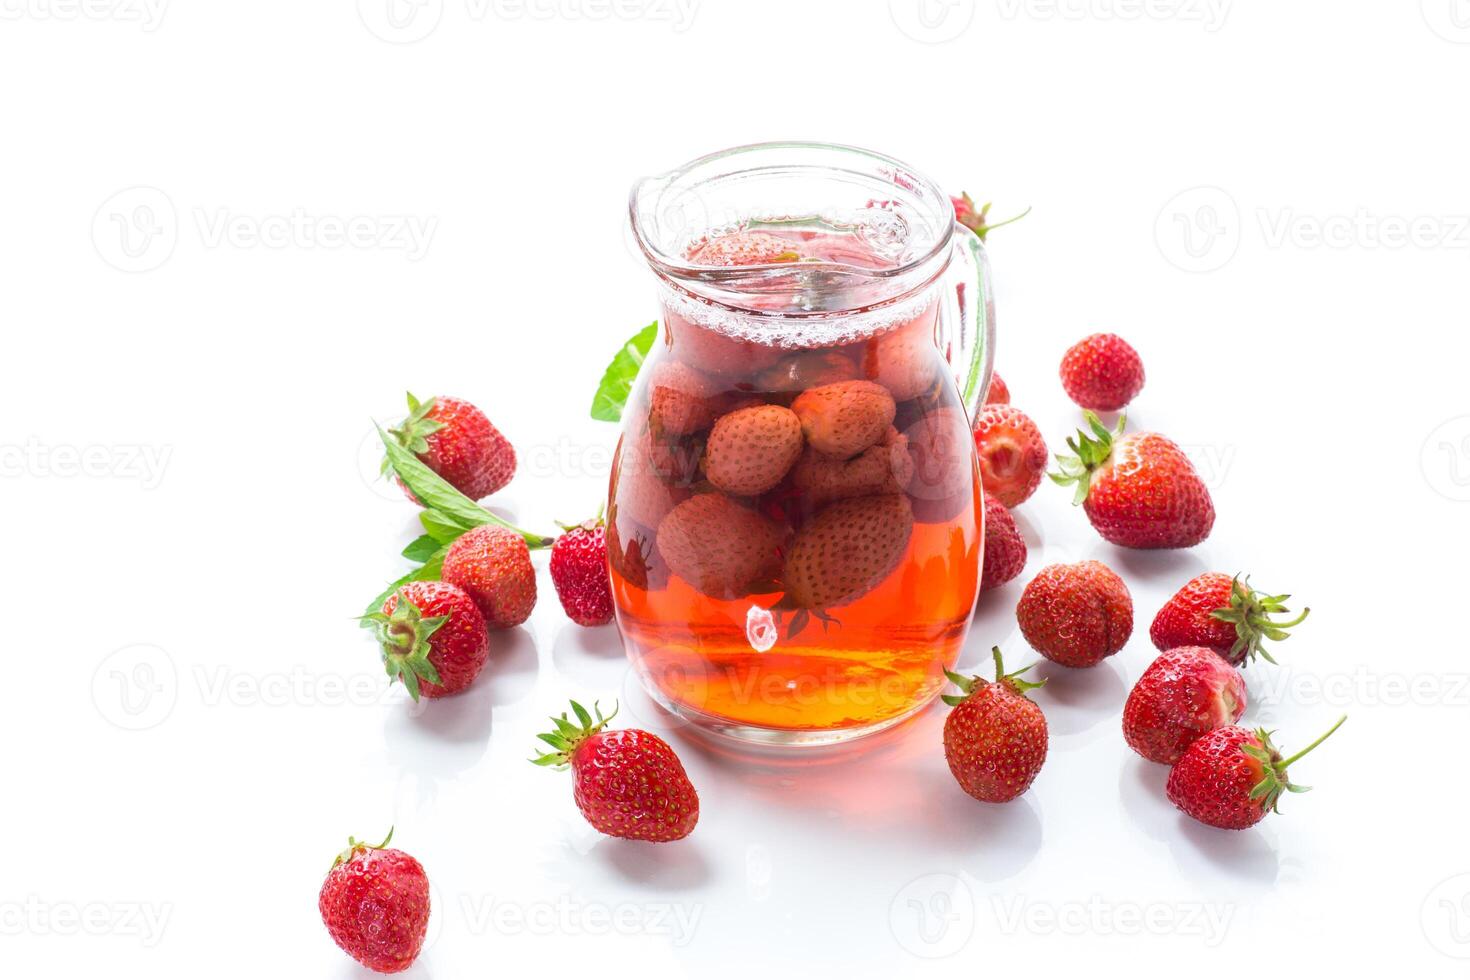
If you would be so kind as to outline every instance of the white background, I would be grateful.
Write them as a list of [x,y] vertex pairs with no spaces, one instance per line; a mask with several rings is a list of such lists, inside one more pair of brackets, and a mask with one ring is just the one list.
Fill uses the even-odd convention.
[[[1470,91],[1470,6],[1462,0],[1276,3],[993,0],[827,2],[701,0],[693,8],[631,0],[599,19],[596,6],[421,0],[390,23],[383,3],[0,0],[0,314],[8,370],[0,392],[6,655],[0,950],[6,976],[358,976],[319,924],[315,892],[345,837],[397,833],[435,882],[435,923],[415,976],[716,976],[842,969],[848,976],[965,975],[1007,968],[1232,976],[1242,963],[1290,972],[1328,961],[1419,976],[1461,975],[1470,952],[1470,856],[1464,843],[1467,686],[1462,555],[1470,541],[1465,92]],[[622,227],[629,182],[724,146],[774,137],[871,145],[1027,220],[991,238],[1000,305],[999,370],[1056,447],[1077,419],[1054,377],[1061,350],[1093,329],[1119,329],[1143,352],[1149,379],[1133,418],[1186,444],[1212,487],[1220,516],[1212,538],[1187,554],[1126,554],[1104,544],[1050,484],[1019,509],[1034,572],[1049,561],[1102,558],[1130,582],[1139,621],[1129,647],[1093,672],[1055,675],[1039,698],[1052,724],[1052,753],[1031,793],[1004,809],[970,801],[945,771],[936,709],[890,736],[844,753],[759,761],[709,750],[673,731],[629,680],[614,628],[585,631],[565,621],[543,572],[541,604],[527,627],[495,637],[492,665],[467,695],[417,711],[390,690],[353,615],[402,565],[415,511],[372,476],[371,418],[393,418],[405,389],[470,397],[518,444],[522,468],[494,505],[537,529],[590,514],[604,488],[614,428],[587,419],[589,398],[608,355],[653,313],[653,291]],[[1292,774],[1317,788],[1255,830],[1231,835],[1188,824],[1163,798],[1164,771],[1131,755],[1117,728],[1125,692],[1152,657],[1146,623],[1172,589],[1203,569],[1247,572],[1313,606],[1277,671],[1251,670],[1251,713],[1299,747],[1346,709],[1349,724]],[[673,738],[702,796],[702,820],[690,840],[657,848],[598,838],[574,810],[568,777],[527,766],[535,731],[569,697],[624,701],[624,719]],[[1024,579],[982,600],[965,663],[998,642],[1025,658],[1012,610]],[[333,224],[360,218],[353,243],[333,238]]]

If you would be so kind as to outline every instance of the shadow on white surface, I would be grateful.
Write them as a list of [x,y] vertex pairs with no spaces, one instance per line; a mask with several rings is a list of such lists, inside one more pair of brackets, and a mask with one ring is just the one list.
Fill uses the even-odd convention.
[[1115,721],[1121,717],[1121,708],[1127,696],[1127,685],[1112,657],[1095,666],[1083,669],[1073,669],[1045,662],[1035,673],[1046,678],[1044,687],[1030,694],[1045,710],[1050,732],[1055,735],[1070,736],[1088,732],[1104,721]]
[[[1136,591],[1138,584],[1158,585],[1174,592],[1189,580],[1207,570],[1207,566],[1194,549],[1169,549],[1149,550],[1127,549],[1109,545],[1105,547],[1097,557],[1120,574],[1130,585],[1130,589]],[[1135,629],[1146,632],[1154,612],[1135,608]]]
[[601,839],[592,850],[591,856],[620,879],[642,885],[657,893],[680,892],[702,888],[710,881],[711,867],[701,849],[703,844],[695,835],[672,845],[608,838]]
[[570,680],[577,689],[620,689],[628,667],[619,630],[613,625],[591,628],[584,627],[568,622],[559,628],[553,640],[551,658],[557,672]]

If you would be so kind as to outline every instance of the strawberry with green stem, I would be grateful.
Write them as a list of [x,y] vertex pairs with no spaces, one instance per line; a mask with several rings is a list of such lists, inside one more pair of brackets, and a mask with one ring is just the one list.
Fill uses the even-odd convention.
[[[421,401],[410,392],[406,395],[410,415],[387,432],[399,447],[410,452],[468,498],[477,501],[503,488],[514,477],[517,456],[512,445],[477,407],[464,400],[440,396]],[[410,486],[400,479],[399,483],[411,500],[420,502]],[[395,468],[386,456],[381,469],[385,475]]]
[[1165,650],[1183,646],[1206,646],[1233,664],[1239,665],[1258,656],[1271,663],[1277,663],[1263,645],[1266,640],[1280,641],[1289,638],[1289,630],[1304,621],[1311,609],[1306,608],[1295,618],[1285,621],[1272,617],[1291,613],[1285,604],[1290,594],[1266,595],[1251,589],[1248,576],[1230,576],[1215,572],[1205,572],[1187,583],[1158,611],[1150,629],[1150,638],[1158,649]]
[[1080,431],[1066,442],[1074,455],[1058,455],[1059,471],[1049,475],[1054,482],[1062,486],[1075,485],[1074,504],[1081,504],[1091,524],[1105,540],[1124,548],[1149,549],[1190,547],[1208,538],[1216,516],[1208,489],[1181,448],[1167,437],[1151,432],[1125,434],[1126,415],[1120,417],[1115,429],[1109,431],[1094,412],[1084,412],[1089,432]]
[[337,856],[319,891],[319,913],[333,941],[358,963],[379,973],[397,973],[409,968],[422,950],[431,910],[429,881],[421,864],[406,852],[388,847],[394,834],[391,828],[386,838],[376,846],[349,837],[348,847]]
[[606,730],[617,709],[604,718],[596,702],[592,714],[575,701],[570,702],[575,722],[565,714],[551,719],[555,730],[537,736],[553,750],[530,759],[534,765],[572,771],[575,803],[588,822],[598,831],[615,837],[653,842],[668,842],[683,838],[693,831],[699,816],[699,798],[673,749],[659,736],[637,729]]
[[1029,207],[1020,214],[994,224],[988,224],[988,215],[992,205],[989,201],[979,208],[968,194],[963,192],[959,197],[951,197],[957,221],[975,233],[984,242],[989,232],[1020,220],[1028,215],[1033,210]]
[[1324,734],[1295,755],[1284,759],[1266,730],[1232,726],[1214,730],[1193,743],[1171,771],[1166,787],[1167,796],[1183,813],[1207,825],[1223,829],[1243,830],[1259,823],[1268,813],[1279,812],[1279,800],[1284,792],[1303,793],[1311,788],[1291,783],[1287,769],[1331,736],[1347,720],[1345,715]]
[[947,670],[944,675],[962,691],[957,695],[943,695],[941,699],[953,709],[945,720],[943,736],[946,760],[954,776],[966,793],[984,802],[1003,803],[1022,795],[1033,782],[1047,757],[1048,731],[1044,713],[1025,693],[1046,683],[1025,681],[1021,676],[1037,665],[1033,664],[1007,674],[999,647],[991,650],[996,672],[993,683],[977,676],[968,678]]
[[432,699],[456,693],[468,687],[484,667],[489,655],[489,640],[486,622],[473,599],[461,589],[446,582],[419,581],[406,584],[388,598],[380,610],[363,616],[360,624],[375,631],[389,679],[402,682],[415,702],[422,696]]

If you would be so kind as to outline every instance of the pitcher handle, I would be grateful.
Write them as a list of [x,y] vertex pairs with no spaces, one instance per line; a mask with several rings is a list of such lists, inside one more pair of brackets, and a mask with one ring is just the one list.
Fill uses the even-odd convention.
[[952,260],[944,282],[945,303],[941,311],[939,342],[955,374],[964,407],[970,419],[974,420],[984,399],[992,373],[995,339],[995,316],[993,290],[987,256],[981,239],[970,229],[955,222]]

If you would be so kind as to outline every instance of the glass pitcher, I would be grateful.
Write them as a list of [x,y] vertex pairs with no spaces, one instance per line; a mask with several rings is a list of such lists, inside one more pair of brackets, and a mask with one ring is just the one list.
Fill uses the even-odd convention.
[[914,714],[941,692],[966,638],[978,592],[983,549],[982,498],[969,422],[989,381],[995,320],[986,261],[980,239],[955,221],[950,198],[931,181],[895,159],[849,146],[770,142],[723,151],[635,184],[629,200],[633,233],[657,280],[661,330],[627,405],[610,487],[608,539],[616,614],[629,657],[653,699],[699,728],[770,744],[827,744],[882,730]]

